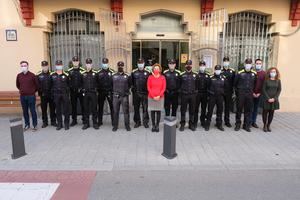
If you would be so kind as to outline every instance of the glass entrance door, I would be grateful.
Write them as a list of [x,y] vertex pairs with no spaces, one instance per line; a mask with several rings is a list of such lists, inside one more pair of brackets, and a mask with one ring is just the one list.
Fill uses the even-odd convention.
[[177,66],[176,68],[182,70],[187,57],[188,57],[189,51],[189,45],[188,41],[182,40],[149,40],[147,41],[142,40],[138,41],[133,41],[132,46],[132,59],[133,69],[137,67],[136,66],[137,61],[140,57],[144,58],[147,63],[147,59],[152,59],[154,63],[158,63],[162,65],[163,70],[167,69],[168,63],[167,64],[168,60],[172,58],[176,60]]

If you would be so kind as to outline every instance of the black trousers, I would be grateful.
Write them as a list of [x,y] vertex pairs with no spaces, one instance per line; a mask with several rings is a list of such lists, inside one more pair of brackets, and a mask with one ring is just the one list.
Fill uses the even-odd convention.
[[129,111],[129,97],[127,96],[115,96],[114,94],[113,98],[113,102],[114,114],[113,119],[114,119],[113,123],[113,127],[116,128],[118,128],[119,120],[119,118],[120,108],[122,104],[122,108],[124,115],[124,119],[125,127],[130,127],[130,123],[129,118],[130,120]]
[[54,99],[50,96],[52,95],[48,95],[44,96],[40,96],[41,102],[42,118],[44,124],[48,124],[48,105],[49,107],[50,115],[50,119],[52,124],[56,123],[56,121],[55,106]]
[[229,92],[225,94],[224,97],[224,119],[225,123],[230,123],[230,114],[233,104],[232,96],[232,92]]
[[195,106],[196,102],[196,94],[182,94],[181,99],[181,120],[180,124],[183,125],[185,125],[186,121],[186,113],[188,107],[189,109],[189,125],[194,125]]
[[63,114],[64,116],[64,125],[67,126],[69,125],[70,117],[69,105],[70,106],[69,94],[65,93],[67,94],[54,94],[54,99],[56,111],[56,115],[57,119],[58,127],[62,127],[63,122],[62,117]]
[[75,91],[71,91],[70,95],[71,99],[72,111],[72,120],[77,121],[77,105],[78,99],[80,103],[82,116],[83,116],[84,110],[83,102],[83,98],[82,93],[77,91],[76,89]]
[[92,120],[94,125],[97,124],[97,96],[96,92],[86,92],[83,97],[84,107],[84,114],[83,123],[89,125],[89,117],[91,113],[92,115]]
[[113,99],[111,94],[110,93],[106,93],[100,92],[98,96],[98,108],[99,106],[98,115],[98,124],[102,124],[103,122],[103,109],[105,100],[109,101],[108,102],[108,104],[110,109],[111,121],[113,126]]
[[164,108],[165,106],[165,114],[166,116],[170,116],[171,113],[171,116],[175,116],[176,117],[178,105],[178,93],[170,93],[166,92],[165,95]]
[[244,125],[249,127],[251,122],[251,116],[253,105],[253,98],[252,94],[238,94],[237,97],[237,104],[236,121],[236,125],[241,125],[241,117],[243,110],[244,112]]
[[210,97],[209,95],[208,104],[207,121],[207,125],[209,126],[211,122],[212,115],[213,115],[214,108],[216,105],[217,110],[216,111],[216,124],[217,126],[221,126],[222,124],[222,119],[223,107],[224,99],[223,95],[211,95]]
[[201,105],[201,110],[200,119],[201,125],[204,125],[205,123],[207,111],[207,107],[208,99],[207,93],[198,93],[196,98],[195,113],[195,118],[194,120],[196,127],[198,122],[199,116],[199,108]]
[[143,119],[143,123],[144,125],[149,123],[148,103],[148,99],[147,94],[142,94],[134,92],[133,94],[133,98],[134,114],[134,118],[133,118],[135,123],[141,123],[140,108],[141,107],[142,107]]

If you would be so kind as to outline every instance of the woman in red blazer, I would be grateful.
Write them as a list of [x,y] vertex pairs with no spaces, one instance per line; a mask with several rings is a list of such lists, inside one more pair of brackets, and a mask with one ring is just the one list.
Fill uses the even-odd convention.
[[152,75],[150,75],[147,81],[148,95],[148,108],[151,112],[152,130],[152,132],[159,132],[159,124],[161,116],[161,110],[163,110],[164,106],[164,94],[166,87],[166,81],[165,77],[161,74],[162,69],[160,65],[158,64],[154,64],[152,68]]

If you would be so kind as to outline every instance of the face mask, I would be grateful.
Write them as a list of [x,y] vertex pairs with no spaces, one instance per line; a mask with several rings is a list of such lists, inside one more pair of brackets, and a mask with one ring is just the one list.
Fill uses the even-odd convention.
[[138,69],[141,70],[145,69],[144,68],[144,63],[139,63],[138,65]]
[[270,76],[271,78],[275,78],[277,74],[276,72],[270,72]]
[[86,68],[88,71],[92,69],[92,64],[86,64]]
[[221,74],[221,70],[215,70],[215,75],[219,76]]
[[26,66],[21,66],[21,73],[22,71],[25,75],[28,71],[28,67]]
[[75,62],[72,62],[74,67],[75,67],[75,68],[79,66],[79,62],[77,61],[73,61]]
[[160,69],[154,69],[153,71],[154,75],[158,75],[160,71],[158,70]]
[[108,70],[108,64],[102,64],[102,68],[106,70],[107,68]]
[[250,71],[252,67],[252,64],[245,64],[245,69],[246,71]]
[[263,65],[256,65],[256,70],[259,71],[261,70],[262,66]]
[[188,71],[191,71],[192,67],[193,66],[187,65],[186,68]]
[[169,64],[168,66],[170,70],[174,70],[175,68],[175,64]]
[[205,72],[206,67],[204,66],[200,66],[199,70],[201,73]]
[[228,68],[230,64],[229,62],[224,62],[223,64],[224,68]]
[[56,68],[56,70],[62,70],[63,68],[63,66],[61,65],[57,65]]
[[123,71],[124,73],[124,68],[122,67],[118,67],[118,72],[122,73]]

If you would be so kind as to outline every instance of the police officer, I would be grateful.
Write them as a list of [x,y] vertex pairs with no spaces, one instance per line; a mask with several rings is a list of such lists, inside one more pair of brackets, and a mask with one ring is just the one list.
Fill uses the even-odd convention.
[[187,109],[188,106],[189,108],[189,128],[193,131],[195,131],[195,125],[194,121],[195,109],[196,100],[197,88],[198,77],[197,73],[193,72],[192,69],[192,62],[191,60],[187,60],[185,68],[186,69],[183,73],[182,72],[180,77],[181,81],[180,91],[181,93],[181,120],[180,124],[181,124],[179,131],[184,131],[186,121],[185,117]]
[[74,56],[72,59],[72,67],[68,70],[70,81],[70,89],[71,93],[70,94],[71,98],[72,112],[72,121],[71,126],[75,126],[77,123],[77,104],[78,100],[79,100],[81,108],[82,116],[84,112],[83,103],[83,97],[81,92],[82,82],[81,78],[82,78],[81,74],[84,70],[84,68],[80,67],[80,64],[78,56]]
[[240,70],[236,76],[234,85],[235,87],[237,98],[237,105],[236,120],[236,124],[235,131],[236,131],[240,130],[241,122],[241,116],[243,109],[244,111],[244,122],[243,127],[247,132],[251,132],[250,126],[251,120],[251,112],[253,105],[253,93],[256,82],[256,73],[252,68],[252,60],[248,58],[248,59],[245,60],[245,66],[243,70]]
[[98,74],[98,93],[99,91],[98,102],[98,126],[101,126],[103,123],[103,109],[105,100],[107,100],[110,109],[111,119],[112,125],[113,123],[113,111],[112,92],[112,75],[114,72],[113,70],[109,68],[109,61],[107,58],[103,58],[102,61],[102,65],[101,69]]
[[[169,115],[176,117],[178,105],[178,94],[180,86],[180,76],[181,72],[180,71],[176,69],[176,61],[175,59],[171,59],[168,61],[168,65],[169,69],[164,71],[163,73],[166,79],[166,83],[165,100],[164,104],[165,110],[165,115],[167,116],[171,116]],[[172,113],[171,111],[172,108]]]
[[50,73],[49,66],[47,61],[43,61],[41,62],[42,70],[37,73],[37,77],[39,85],[38,92],[41,101],[42,119],[43,121],[42,128],[44,128],[48,126],[48,116],[47,109],[49,104],[50,115],[51,125],[56,127],[55,103],[51,94],[51,78]]
[[63,69],[63,64],[61,60],[57,60],[55,64],[56,65],[55,67],[56,71],[51,73],[51,88],[55,104],[57,120],[57,126],[56,130],[60,130],[63,126],[62,114],[63,116],[64,114],[64,124],[65,130],[69,130],[69,120],[70,116],[69,109],[70,102],[69,97],[69,90],[70,92],[69,84],[69,80],[68,73],[64,72]]
[[228,127],[232,127],[231,123],[230,122],[230,113],[233,103],[232,97],[233,95],[233,90],[235,75],[235,70],[232,68],[230,68],[230,64],[229,57],[227,57],[227,56],[223,58],[223,65],[222,74],[225,76],[226,80],[224,95],[224,121],[226,126]]
[[131,130],[130,126],[129,105],[129,99],[130,89],[132,82],[130,75],[124,72],[124,62],[120,61],[117,64],[118,68],[118,72],[114,73],[112,77],[113,89],[113,99],[114,115],[113,119],[114,119],[113,123],[113,127],[112,131],[116,132],[118,128],[119,116],[120,107],[122,104],[122,109],[124,113],[124,117],[125,127],[127,131]]
[[92,113],[92,117],[93,125],[94,129],[99,129],[97,121],[97,71],[93,69],[92,63],[92,59],[87,57],[86,62],[86,70],[81,72],[82,74],[82,90],[84,106],[84,115],[83,122],[84,124],[82,128],[84,130],[90,127],[89,123],[89,119],[90,113]]
[[208,131],[210,127],[211,120],[213,113],[213,112],[215,105],[217,109],[216,114],[217,114],[216,119],[216,126],[219,130],[224,131],[224,129],[222,125],[222,120],[223,106],[224,98],[223,98],[225,87],[225,77],[221,72],[222,67],[220,65],[216,65],[215,68],[214,75],[210,77],[208,84],[208,93],[209,97],[208,106],[207,120],[206,121],[205,130]]
[[206,65],[205,61],[201,60],[199,63],[199,70],[198,77],[199,75],[198,88],[198,93],[196,98],[195,115],[195,127],[197,127],[199,115],[199,108],[201,105],[201,113],[200,118],[201,126],[204,127],[205,125],[206,116],[207,108],[207,103],[208,99],[207,90],[208,82],[210,78],[210,74],[207,72],[206,71]]
[[143,124],[145,128],[149,128],[148,122],[149,124],[148,103],[148,95],[147,84],[147,80],[150,74],[149,70],[144,69],[145,64],[143,59],[138,59],[138,63],[137,64],[138,68],[132,71],[131,78],[132,76],[132,88],[133,96],[134,116],[134,121],[135,123],[134,128],[138,128],[141,124],[140,110],[140,106],[142,106],[143,118]]

